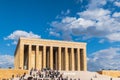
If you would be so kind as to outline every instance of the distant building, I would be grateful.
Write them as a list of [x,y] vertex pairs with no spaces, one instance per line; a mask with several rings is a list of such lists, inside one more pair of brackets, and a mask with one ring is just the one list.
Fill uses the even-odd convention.
[[15,69],[25,69],[30,70],[32,68],[40,69],[45,68],[50,68],[54,70],[58,70],[71,71],[86,71],[87,69],[86,52],[86,43],[77,42],[61,41],[54,40],[38,39],[24,38],[20,38],[18,42],[14,56],[14,63]]

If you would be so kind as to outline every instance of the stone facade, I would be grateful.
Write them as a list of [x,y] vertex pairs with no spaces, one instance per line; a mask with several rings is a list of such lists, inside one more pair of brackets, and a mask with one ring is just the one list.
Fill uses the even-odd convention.
[[12,78],[12,74],[13,75],[16,77],[17,76],[21,76],[25,73],[28,74],[28,70],[24,70],[16,69],[0,69],[0,80],[4,80],[2,79],[6,80]]
[[120,71],[118,70],[101,70],[103,71],[98,71],[99,74],[109,76],[116,78],[120,78]]
[[40,39],[21,38],[20,38],[18,42],[14,56],[14,63],[15,69],[23,69],[30,70],[32,68],[40,69],[45,68],[47,67],[52,69],[55,70],[72,71],[86,71],[87,69],[86,52],[86,43],[75,42],[63,41],[52,40]]

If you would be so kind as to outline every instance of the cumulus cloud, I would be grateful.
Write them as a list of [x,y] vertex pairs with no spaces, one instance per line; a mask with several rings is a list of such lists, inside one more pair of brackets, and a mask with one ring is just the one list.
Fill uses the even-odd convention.
[[120,65],[119,67],[120,63],[119,60],[120,62],[120,48],[109,48],[107,49],[101,50],[93,53],[89,56],[88,63],[88,69],[91,71],[97,71],[103,69],[116,69],[120,70]]
[[51,25],[54,32],[55,30],[55,33],[61,33],[62,38],[66,40],[71,40],[73,36],[75,36],[79,38],[80,37],[82,37],[82,39],[87,39],[95,37],[105,39],[110,41],[111,42],[120,41],[120,39],[116,37],[119,37],[120,27],[119,28],[120,24],[120,22],[119,24],[120,19],[117,18],[115,18],[120,16],[120,13],[118,12],[113,12],[108,9],[104,9],[103,6],[107,4],[107,0],[101,0],[103,1],[95,0],[89,0],[91,1],[88,5],[88,9],[85,9],[87,10],[80,12],[75,13],[80,16],[75,16],[73,17],[67,16],[61,19],[61,22],[60,20],[51,22]]
[[114,5],[118,7],[120,7],[120,2],[116,1],[115,3],[114,1]]
[[6,55],[8,54],[4,55],[0,55],[0,67],[3,68],[13,67],[14,61],[14,57],[10,55]]
[[107,35],[107,38],[112,41],[120,41],[120,32],[115,32],[117,33],[113,33],[109,35]]
[[109,15],[111,13],[109,12],[111,11],[100,8],[96,8],[98,9],[90,10],[88,8],[88,10],[81,12],[76,13],[79,14],[82,18],[94,20],[98,19],[98,20],[102,18],[100,17],[105,17]]
[[8,36],[3,39],[6,40],[13,40],[12,44],[17,44],[17,40],[21,37],[32,38],[38,38],[42,37],[38,35],[33,33],[34,32],[29,31],[31,32],[28,32],[20,30],[17,30],[15,31]]
[[90,3],[88,5],[88,9],[92,9],[90,10],[95,9],[101,7],[103,7],[107,2],[107,0],[90,0]]
[[120,17],[120,12],[116,12],[111,16],[116,17]]
[[54,36],[59,37],[60,35],[60,34],[52,31],[51,30],[49,34]]

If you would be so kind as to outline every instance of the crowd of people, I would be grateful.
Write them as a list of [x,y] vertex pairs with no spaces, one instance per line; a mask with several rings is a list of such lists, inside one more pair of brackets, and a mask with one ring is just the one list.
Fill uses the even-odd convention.
[[50,68],[45,68],[41,70],[34,69],[32,68],[29,73],[29,74],[24,73],[22,76],[16,76],[15,78],[14,74],[11,79],[12,80],[67,80],[67,76],[66,78],[63,78],[63,73],[62,75],[59,71],[55,70],[51,70]]

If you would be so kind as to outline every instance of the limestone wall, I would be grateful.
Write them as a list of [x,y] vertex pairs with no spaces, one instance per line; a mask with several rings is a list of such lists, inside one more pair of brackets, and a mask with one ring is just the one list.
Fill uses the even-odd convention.
[[15,75],[20,75],[20,76],[24,74],[24,73],[28,73],[28,71],[26,70],[22,70],[18,69],[20,70],[16,69],[0,69],[0,80],[5,79],[7,79],[12,77],[12,75],[17,76]]
[[99,74],[110,76],[116,78],[120,78],[120,71],[116,70],[101,70],[103,71],[98,71],[98,73],[101,73]]

